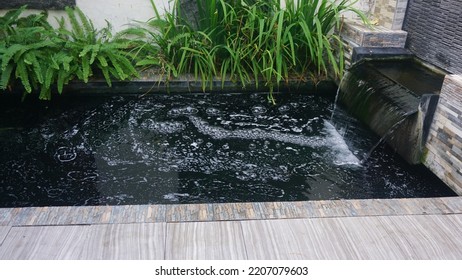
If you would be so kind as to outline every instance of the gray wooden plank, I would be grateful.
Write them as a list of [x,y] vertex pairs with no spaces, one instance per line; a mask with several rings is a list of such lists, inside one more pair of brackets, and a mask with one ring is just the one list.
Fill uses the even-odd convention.
[[13,212],[13,208],[0,208],[0,226],[6,226],[10,225],[11,221],[13,218],[14,217]]
[[452,210],[452,213],[462,213],[462,197],[458,196],[460,197],[452,197],[440,198],[440,199],[448,208]]
[[244,245],[244,241],[241,227],[239,222],[193,222],[189,223],[167,223],[166,259],[170,260],[181,259],[194,259],[198,260],[209,259],[219,260],[230,259],[246,259],[246,253]]
[[164,258],[165,248],[165,239],[166,223],[138,223],[136,224],[119,224],[93,225],[90,227],[88,240],[86,241],[81,254],[78,258],[89,260],[158,260]]
[[24,260],[39,259],[44,260],[67,259],[77,259],[80,254],[81,248],[84,240],[87,235],[88,226],[64,226],[40,227],[12,227],[9,232],[0,248],[0,259],[19,260]]
[[339,234],[341,225],[336,222],[337,219],[329,218],[322,219],[302,219],[280,220],[241,221],[245,238],[246,249],[249,259],[330,259],[353,259],[357,257],[357,253],[347,237]]
[[0,247],[3,242],[9,231],[10,231],[11,227],[7,226],[0,226]]
[[295,220],[255,221],[242,221],[247,253],[250,259],[390,259],[462,259],[462,253],[462,217],[458,215],[412,215],[406,216],[351,217]]
[[462,228],[462,215],[420,215],[408,216],[380,217],[381,222],[386,226],[389,233],[389,238],[393,238],[397,245],[403,252],[404,255],[402,259],[441,259],[445,260],[450,259],[462,259],[462,231],[459,230]]

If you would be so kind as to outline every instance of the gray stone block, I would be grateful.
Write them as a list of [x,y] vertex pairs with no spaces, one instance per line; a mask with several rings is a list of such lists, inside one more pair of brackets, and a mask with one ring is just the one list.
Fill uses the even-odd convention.
[[55,10],[63,9],[67,6],[71,6],[72,7],[76,5],[76,1],[74,0],[12,0],[8,1],[1,1],[0,5],[0,9],[9,9],[18,8],[24,5],[27,5],[29,9],[57,9]]

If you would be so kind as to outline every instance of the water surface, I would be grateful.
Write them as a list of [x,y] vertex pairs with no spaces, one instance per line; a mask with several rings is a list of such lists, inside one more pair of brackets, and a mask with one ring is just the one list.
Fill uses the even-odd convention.
[[27,103],[18,103],[12,107],[3,101],[0,117],[0,207],[62,205],[102,205],[281,201],[332,199],[389,198],[449,196],[454,193],[423,167],[410,167],[385,147],[380,146],[365,163],[361,161],[378,139],[355,120],[345,114],[340,108],[332,122],[330,118],[333,106],[329,100],[321,97],[299,94],[277,94],[277,105],[268,104],[265,94],[212,94],[208,95],[148,95],[142,98],[132,96],[104,97],[71,97],[43,106],[32,106]]

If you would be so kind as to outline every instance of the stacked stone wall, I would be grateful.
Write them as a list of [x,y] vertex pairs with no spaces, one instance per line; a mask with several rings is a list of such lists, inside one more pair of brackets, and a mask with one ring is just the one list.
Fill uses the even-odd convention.
[[439,67],[453,74],[462,74],[462,0],[409,0],[408,11],[405,20],[403,29],[408,31],[408,38],[407,47],[421,59]]
[[440,95],[439,103],[435,114],[426,146],[427,152],[424,160],[424,164],[450,187],[460,195],[462,195],[462,75],[448,75],[445,79]]

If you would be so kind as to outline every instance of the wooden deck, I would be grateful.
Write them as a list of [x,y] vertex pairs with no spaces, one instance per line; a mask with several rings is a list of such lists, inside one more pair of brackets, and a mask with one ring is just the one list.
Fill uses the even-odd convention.
[[462,259],[462,197],[447,198],[376,200],[355,200],[272,203],[178,205],[162,205],[26,208],[0,209],[0,259],[87,259],[91,260],[106,259],[143,260],[210,259],[353,259]]

